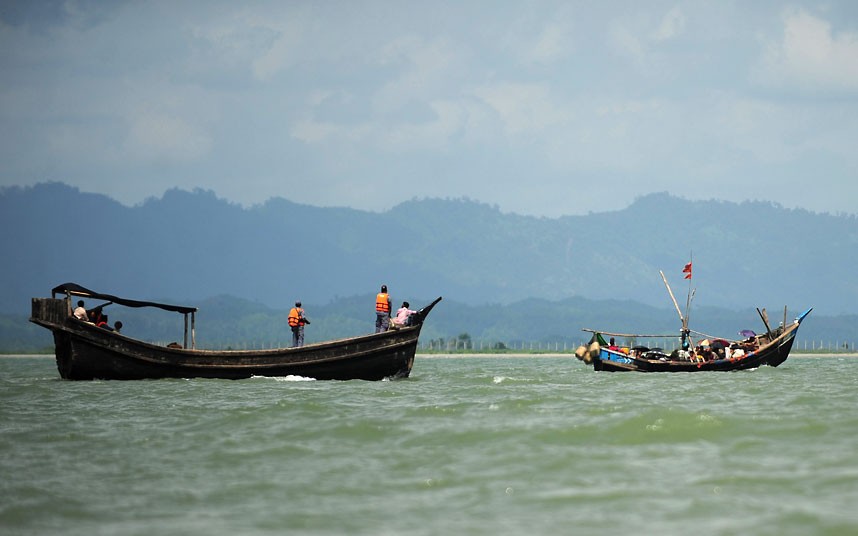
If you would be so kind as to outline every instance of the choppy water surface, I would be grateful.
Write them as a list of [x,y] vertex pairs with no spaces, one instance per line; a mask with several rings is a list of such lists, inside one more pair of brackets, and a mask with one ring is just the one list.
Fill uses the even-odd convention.
[[411,379],[391,382],[323,382],[286,378],[255,378],[247,380],[169,380],[130,382],[72,382],[60,380],[52,358],[0,357],[0,532],[7,534],[398,534],[421,535],[450,534],[858,534],[858,357],[790,358],[782,367],[732,373],[661,374],[595,373],[573,358],[418,357]]

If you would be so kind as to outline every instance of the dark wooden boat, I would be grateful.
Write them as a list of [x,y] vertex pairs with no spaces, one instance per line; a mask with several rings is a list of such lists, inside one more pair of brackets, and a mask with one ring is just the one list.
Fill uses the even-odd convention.
[[[604,341],[604,336],[624,337],[637,339],[642,336],[605,332],[588,329],[583,331],[593,332],[593,336],[588,346],[580,348],[576,353],[578,357],[598,371],[679,372],[729,371],[755,368],[766,365],[776,367],[784,362],[788,357],[802,320],[811,312],[812,307],[801,314],[788,326],[785,322],[773,331],[767,327],[766,333],[734,341],[717,339],[724,353],[710,350],[706,353],[707,357],[691,352],[676,350],[668,354],[661,350],[642,347],[613,349]],[[691,331],[684,328],[680,337],[684,343]],[[662,334],[656,337],[667,337]]]
[[[194,323],[196,308],[128,299],[92,291],[73,283],[67,283],[52,289],[52,298],[33,298],[30,321],[53,332],[57,365],[62,378],[74,380],[110,379],[125,380],[171,378],[209,378],[240,379],[255,376],[299,376],[324,380],[377,380],[408,377],[411,371],[423,322],[441,297],[419,310],[412,318],[412,325],[385,332],[306,345],[301,347],[254,350],[196,350]],[[129,307],[152,307],[181,314],[185,317],[184,345],[176,348],[162,346],[135,339],[75,318],[72,313],[72,296],[104,301]]]
[[659,272],[679,316],[682,326],[679,335],[679,347],[668,354],[664,350],[637,346],[623,348],[609,345],[602,336],[624,337],[628,340],[650,337],[674,338],[670,335],[640,335],[613,333],[589,329],[582,330],[594,333],[588,345],[579,347],[576,351],[576,356],[596,370],[613,371],[663,372],[731,371],[755,368],[765,365],[776,367],[788,358],[801,322],[813,309],[808,309],[797,317],[791,324],[787,325],[787,310],[785,306],[783,322],[777,329],[772,330],[765,309],[757,309],[767,331],[761,335],[749,330],[739,332],[744,339],[731,341],[721,338],[714,338],[698,332],[694,332],[705,337],[695,348],[690,343],[689,312],[695,291],[691,287],[692,263],[688,262],[683,269],[684,279],[690,280],[684,316],[663,272]]

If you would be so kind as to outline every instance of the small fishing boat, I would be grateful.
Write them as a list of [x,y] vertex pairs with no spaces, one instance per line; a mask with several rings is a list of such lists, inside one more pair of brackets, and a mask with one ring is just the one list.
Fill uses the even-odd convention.
[[[422,325],[431,310],[442,298],[438,298],[412,315],[410,325],[383,332],[296,347],[254,350],[205,350],[196,348],[195,331],[195,308],[147,301],[134,300],[92,291],[74,283],[66,283],[52,289],[52,298],[33,298],[30,321],[53,332],[57,365],[61,378],[75,380],[112,379],[127,380],[170,378],[207,378],[240,379],[256,376],[298,376],[324,380],[377,380],[408,377],[411,371]],[[73,316],[72,301],[73,296],[104,301],[103,307],[112,303],[132,308],[151,307],[184,315],[184,344],[159,345],[136,339]]]
[[[678,337],[674,335],[646,335],[611,332],[586,328],[582,330],[593,334],[588,344],[580,346],[576,351],[577,357],[598,371],[677,372],[728,371],[756,368],[765,365],[776,367],[788,358],[801,322],[813,309],[808,309],[796,317],[793,322],[787,324],[787,307],[784,308],[784,319],[779,327],[772,329],[765,309],[756,308],[765,326],[765,333],[758,334],[751,330],[740,330],[741,339],[733,340],[713,337],[690,329],[688,325],[688,313],[694,293],[690,287],[684,316],[664,275],[660,272],[682,324],[679,336],[679,347],[669,353],[660,348],[650,348],[644,345],[624,347],[606,342],[604,336],[617,337],[636,342],[643,338],[652,337],[665,339]],[[688,280],[691,276],[691,262],[683,270]],[[691,344],[691,333],[701,337],[696,345]]]
[[802,313],[789,326],[785,323],[772,331],[733,341],[722,339],[703,339],[702,348],[709,347],[708,351],[692,351],[679,349],[669,353],[659,349],[650,349],[644,346],[629,348],[609,346],[604,337],[624,337],[637,340],[643,337],[669,337],[665,335],[638,335],[615,333],[587,329],[583,331],[592,332],[593,336],[588,346],[579,348],[575,353],[578,357],[598,371],[678,372],[727,371],[755,368],[765,365],[776,367],[788,358],[801,322],[810,312],[812,308]]

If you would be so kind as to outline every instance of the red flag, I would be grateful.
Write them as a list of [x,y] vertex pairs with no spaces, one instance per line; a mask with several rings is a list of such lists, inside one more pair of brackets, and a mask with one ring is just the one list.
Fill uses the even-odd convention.
[[687,274],[684,279],[691,279],[692,277],[692,263],[690,262],[685,265],[685,266],[682,271],[682,272]]

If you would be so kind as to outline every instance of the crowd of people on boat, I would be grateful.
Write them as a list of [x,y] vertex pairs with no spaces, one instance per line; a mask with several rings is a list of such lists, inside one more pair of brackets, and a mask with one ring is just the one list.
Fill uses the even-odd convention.
[[122,329],[123,325],[121,321],[115,321],[112,327],[108,322],[108,315],[103,312],[104,305],[98,306],[90,310],[85,309],[85,301],[79,300],[76,307],[73,312],[73,316],[78,319],[95,325],[106,330],[120,333]]
[[641,346],[633,347],[621,347],[617,345],[614,338],[610,338],[608,349],[628,355],[633,358],[638,357],[649,358],[658,357],[678,361],[688,361],[703,362],[738,358],[755,351],[759,348],[759,341],[754,334],[740,341],[728,341],[724,339],[703,339],[693,346],[686,341],[685,347],[673,350],[669,355],[657,348],[653,349]]
[[[755,351],[759,348],[759,342],[755,335],[740,341],[729,341],[722,339],[715,339],[711,341],[707,339],[700,340],[696,346],[674,351],[677,359],[684,360],[702,362],[739,358]],[[671,357],[674,357],[672,352]]]

